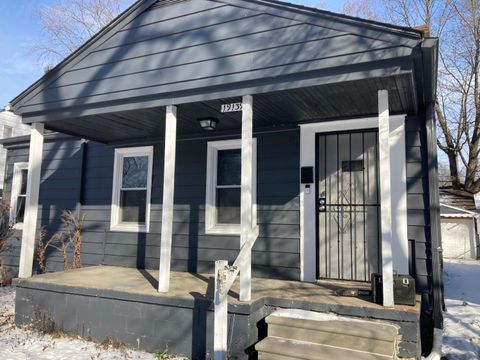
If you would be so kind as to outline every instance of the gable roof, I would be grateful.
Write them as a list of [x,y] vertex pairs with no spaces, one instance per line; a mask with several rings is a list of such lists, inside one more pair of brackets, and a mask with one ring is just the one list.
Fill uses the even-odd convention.
[[420,31],[375,22],[272,0],[145,0],[138,1],[66,59],[12,101],[15,111],[23,116],[25,122],[44,121],[94,114],[102,108],[124,110],[139,107],[151,107],[188,101],[193,95],[211,93],[218,88],[223,92],[227,84],[232,96],[241,95],[245,88],[258,92],[272,91],[335,80],[335,73],[352,73],[346,80],[354,80],[366,76],[388,76],[412,73],[412,58],[421,40]]

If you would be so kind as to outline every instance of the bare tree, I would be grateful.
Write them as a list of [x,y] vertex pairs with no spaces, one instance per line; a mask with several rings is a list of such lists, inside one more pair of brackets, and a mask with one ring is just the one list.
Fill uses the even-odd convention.
[[352,16],[359,17],[366,19],[373,20],[379,20],[379,15],[376,9],[376,5],[374,0],[347,0],[342,3],[342,13]]
[[[376,12],[379,19],[405,26],[416,27],[423,25],[430,31],[425,36],[435,36],[440,38],[438,95],[434,106],[438,127],[438,147],[447,157],[450,183],[455,188],[461,188],[473,192],[480,192],[480,164],[478,160],[480,153],[480,112],[479,83],[480,48],[480,0],[377,0],[376,2],[364,0],[350,0],[349,3],[354,3],[358,8],[359,15],[367,14],[371,11]],[[356,8],[351,6],[347,9]]]
[[38,54],[40,62],[45,65],[47,69],[59,62],[75,50],[113,20],[121,11],[127,5],[134,0],[58,0],[51,4],[43,6],[38,13],[42,34],[42,39],[40,43],[35,46],[34,50]]

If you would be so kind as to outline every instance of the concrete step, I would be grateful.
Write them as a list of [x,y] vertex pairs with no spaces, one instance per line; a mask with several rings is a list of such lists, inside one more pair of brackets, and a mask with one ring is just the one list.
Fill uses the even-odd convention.
[[341,347],[361,351],[384,355],[392,357],[395,355],[395,342],[376,339],[358,336],[342,334],[324,331],[308,329],[283,325],[271,324],[268,325],[268,332],[269,336],[294,340],[304,341],[307,340],[312,343],[328,345],[336,347]]
[[261,341],[255,346],[258,353],[258,360],[284,360],[291,359],[314,360],[329,360],[333,359],[338,360],[390,360],[395,358],[389,356],[364,352],[338,347],[313,343],[306,341],[293,340],[269,336],[265,339]]
[[359,337],[368,339],[372,339],[389,342],[396,342],[398,334],[398,328],[394,325],[380,322],[354,319],[356,318],[341,317],[330,314],[326,314],[300,310],[290,309],[275,312],[266,318],[267,326],[274,328],[285,327],[288,329],[302,329],[334,334],[345,336]]

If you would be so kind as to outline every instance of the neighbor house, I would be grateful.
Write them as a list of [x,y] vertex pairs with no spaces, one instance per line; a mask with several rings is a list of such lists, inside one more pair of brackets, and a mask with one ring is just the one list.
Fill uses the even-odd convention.
[[[104,29],[12,101],[13,110],[32,126],[31,136],[2,141],[8,149],[7,188],[12,200],[24,194],[17,168],[28,169],[25,214],[16,221],[22,244],[8,257],[13,270],[17,263],[16,323],[26,323],[43,313],[62,330],[101,340],[108,337],[151,351],[168,350],[195,358],[296,358],[328,358],[417,357],[430,351],[433,329],[442,329],[442,275],[435,123],[433,107],[436,93],[438,41],[419,31],[270,0],[147,0],[137,2]],[[60,217],[63,208],[84,216],[81,258],[83,268],[63,272],[63,258],[54,248],[47,251],[47,268],[55,273],[36,275],[35,248],[42,226],[49,237],[61,228]],[[417,294],[412,306],[399,304],[395,273],[413,277]],[[354,295],[369,288],[372,274],[382,274],[381,304],[365,296],[341,297],[347,289]],[[413,283],[405,276],[401,285],[408,288]]]
[[[0,110],[0,125],[1,139],[6,139],[11,137],[15,137],[23,135],[28,135],[30,132],[30,126],[22,123],[21,117],[15,114],[11,111],[10,106],[6,106],[6,107]],[[0,144],[0,198],[2,195],[4,183],[5,166],[6,156],[6,151]]]
[[480,257],[479,218],[480,220],[480,204],[478,200],[480,194],[476,195],[466,191],[458,189],[446,188],[440,188],[440,210],[443,256],[444,258],[471,259],[475,260]]

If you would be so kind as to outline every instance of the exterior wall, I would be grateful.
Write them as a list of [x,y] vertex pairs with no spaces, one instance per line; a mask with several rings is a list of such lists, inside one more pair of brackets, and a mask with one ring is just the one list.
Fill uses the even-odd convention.
[[[7,126],[12,127],[12,137],[16,136],[29,135],[30,133],[30,126],[22,123],[20,116],[16,115],[10,111],[0,111],[0,134],[2,139],[5,138],[4,127]],[[0,189],[3,189],[4,185],[5,163],[6,163],[7,150],[0,144]]]
[[474,219],[470,218],[448,218],[442,217],[441,222],[443,253],[444,258],[469,259],[477,260],[477,256],[476,252],[477,248],[477,239],[475,229]]
[[[161,208],[163,173],[163,143],[155,143],[150,234],[110,231],[110,216],[114,149],[92,141],[82,144],[79,140],[65,139],[46,143],[41,183],[39,216],[50,235],[59,228],[61,209],[75,209],[79,202],[86,217],[83,234],[82,262],[85,266],[102,264],[135,267],[157,268],[160,248]],[[299,202],[299,130],[285,132],[257,134],[257,159],[258,176],[257,195],[260,235],[255,245],[252,257],[254,275],[296,279],[300,279]],[[239,236],[204,235],[204,211],[206,180],[206,156],[207,140],[178,141],[177,148],[174,230],[172,257],[172,270],[212,273],[215,260],[222,259],[233,261],[239,251]],[[428,291],[431,259],[428,202],[427,154],[425,142],[425,130],[419,118],[407,117],[406,126],[408,237],[411,245],[411,271],[417,279],[417,291]],[[10,192],[13,163],[28,161],[28,149],[23,147],[9,149],[6,193]],[[52,271],[63,269],[62,257],[55,251],[49,254],[47,264]],[[6,261],[15,271],[17,262],[20,242],[16,241],[16,247]]]
[[431,247],[429,214],[428,179],[428,166],[425,127],[423,120],[419,117],[407,117],[406,122],[406,147],[407,169],[407,210],[408,236],[410,248],[410,272],[416,279],[416,283],[417,291],[423,292],[428,291],[431,274]]
[[[60,215],[64,209],[75,210],[78,202],[81,176],[81,153],[82,145],[80,139],[64,138],[53,141],[47,140],[44,146],[44,151],[39,199],[38,224],[37,237],[41,227],[47,229],[47,238],[61,227]],[[10,202],[14,162],[28,162],[29,146],[25,145],[9,149],[7,155],[4,192],[6,201]],[[1,259],[8,268],[11,275],[16,276],[18,272],[18,268],[21,240],[21,230],[16,230],[11,242],[13,248]],[[48,253],[47,262],[48,268],[52,270],[63,270],[63,258],[56,250]]]
[[[46,227],[48,237],[60,228],[60,216],[63,209],[76,209],[77,203],[81,203],[81,210],[85,215],[83,234],[82,262],[85,266],[102,264],[119,266],[155,268],[159,266],[163,172],[163,143],[155,144],[154,159],[150,233],[110,231],[110,217],[114,155],[114,149],[95,142],[82,143],[78,140],[70,139],[45,144],[40,195],[39,219],[41,226]],[[299,172],[299,130],[278,133],[257,134],[257,209],[260,234],[252,253],[253,275],[294,279],[300,278],[299,231],[299,199],[298,194]],[[204,273],[213,272],[215,260],[225,259],[233,263],[239,251],[239,236],[206,235],[204,227],[204,207],[205,201],[207,140],[178,141],[177,148],[172,265],[172,270]],[[8,159],[7,190],[10,194],[13,162],[28,161],[28,148],[10,149]],[[63,258],[55,249],[47,256],[47,266],[50,271],[63,270]],[[20,245],[19,240],[7,263],[16,270]]]
[[[299,201],[298,197],[299,147],[299,131],[282,133],[257,135],[257,187],[258,219],[260,234],[252,253],[252,263],[254,275],[299,279]],[[113,149],[97,144],[89,143],[85,168],[84,196],[82,210],[86,215],[84,236],[86,256],[84,260],[90,264],[100,264],[157,268],[159,264],[163,173],[163,144],[155,144],[153,177],[150,234],[110,231],[110,209],[112,189]],[[232,262],[239,252],[239,236],[205,235],[205,221],[206,160],[207,140],[193,140],[177,142],[172,261],[172,270],[196,272],[213,272],[215,260],[224,259]]]

